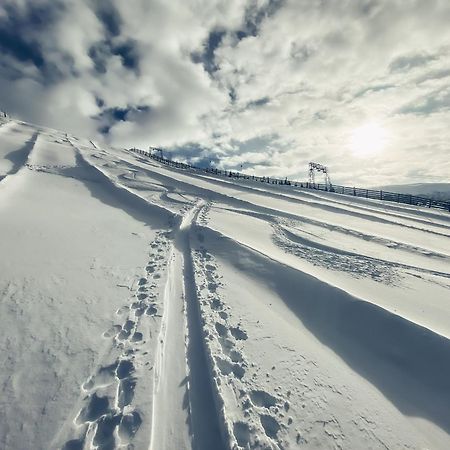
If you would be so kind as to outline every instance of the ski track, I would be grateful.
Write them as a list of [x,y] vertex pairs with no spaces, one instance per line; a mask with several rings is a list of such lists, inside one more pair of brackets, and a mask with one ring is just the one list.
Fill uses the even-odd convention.
[[201,450],[224,448],[215,404],[214,395],[210,381],[210,370],[208,366],[203,341],[203,332],[197,304],[197,299],[190,252],[189,236],[190,228],[204,203],[200,202],[188,211],[175,234],[169,265],[169,275],[165,290],[164,313],[158,341],[157,357],[155,366],[153,424],[155,430],[152,434],[149,450],[182,449],[193,448]]
[[135,404],[143,401],[134,399],[138,383],[144,378],[143,371],[150,379],[149,366],[151,362],[148,356],[155,344],[152,335],[161,311],[164,307],[157,295],[160,280],[166,268],[166,259],[163,255],[170,246],[165,232],[159,232],[155,240],[149,245],[150,257],[143,276],[137,279],[135,294],[116,311],[118,318],[122,318],[122,323],[115,323],[103,333],[102,337],[107,343],[102,357],[93,373],[81,384],[81,405],[73,418],[62,434],[70,435],[61,446],[57,445],[53,448],[61,448],[65,450],[79,450],[95,448],[101,450],[118,448],[131,442],[141,426],[143,419],[143,413]]
[[[208,272],[216,270],[210,251],[240,270],[252,271],[252,275],[274,284],[287,306],[299,317],[310,332],[341,356],[353,369],[369,379],[400,409],[414,415],[422,415],[450,432],[449,409],[446,399],[450,393],[450,372],[449,357],[450,348],[448,339],[434,332],[380,307],[353,297],[304,273],[269,258],[265,255],[204,227],[201,234],[211,243],[222,241],[222,245],[209,247],[209,252],[199,249],[199,258]],[[212,310],[224,314],[215,326],[223,355],[227,355],[235,348],[228,340],[229,336],[247,339],[245,331],[240,324],[234,330],[228,325],[229,315],[217,294],[215,288],[205,296]],[[252,423],[245,426],[239,423],[237,436],[234,432],[238,445],[244,447],[255,443],[251,440],[261,435],[260,430]],[[247,365],[241,355],[234,355],[236,361],[244,361],[244,373],[240,368],[234,375],[233,390],[239,392],[238,397],[245,411],[245,399],[240,391],[245,390],[236,379],[242,379]],[[216,362],[223,375],[228,375],[234,371],[231,357],[225,358],[221,355],[216,358]],[[303,295],[294,300],[288,292],[293,283]],[[394,381],[402,377],[404,382],[400,390]],[[274,417],[272,429],[283,429]],[[253,259],[258,270],[251,268],[245,263]],[[313,303],[308,300],[312,288],[316,292]],[[436,385],[443,394],[432,393]],[[238,437],[244,428],[246,438]],[[277,448],[283,448],[283,442],[279,440]],[[416,357],[418,352],[423,356],[419,362]],[[390,357],[383,358],[387,348]],[[354,318],[350,322],[345,318],[350,315]],[[273,439],[277,436],[267,435]],[[425,354],[426,362],[422,361]],[[227,252],[222,251],[226,246]]]
[[[346,369],[369,381],[400,411],[429,421],[449,434],[450,354],[448,338],[370,302],[354,297],[324,281],[274,259],[269,255],[216,231],[209,221],[209,212],[214,208],[256,218],[271,226],[273,243],[287,252],[331,270],[333,265],[357,277],[365,274],[387,285],[410,270],[442,278],[447,287],[450,273],[355,253],[329,243],[321,244],[298,233],[302,223],[354,237],[378,245],[398,248],[412,255],[420,253],[424,258],[447,261],[448,255],[409,243],[370,234],[361,226],[311,218],[266,205],[253,198],[234,197],[233,192],[263,195],[290,204],[299,204],[328,214],[328,218],[349,217],[445,239],[450,236],[446,217],[428,212],[414,216],[410,208],[391,205],[366,204],[298,190],[287,193],[274,188],[267,189],[150,163],[136,155],[107,153],[92,141],[88,147],[61,133],[42,127],[33,129],[33,136],[12,157],[13,167],[0,181],[3,190],[20,174],[32,170],[81,180],[94,195],[109,203],[105,191],[114,193],[116,203],[132,216],[155,230],[155,238],[148,246],[149,259],[142,273],[136,273],[131,293],[116,312],[116,321],[99,336],[99,355],[86,379],[80,381],[80,395],[49,445],[50,450],[107,450],[130,449],[167,450],[284,449],[307,442],[313,429],[298,431],[302,423],[295,423],[289,411],[295,408],[288,391],[265,384],[257,365],[246,353],[251,332],[227,303],[220,263],[266,285],[306,328],[309,335],[329,348],[345,362]],[[333,448],[345,448],[345,436],[338,417],[332,417],[320,423]],[[0,126],[0,134],[29,125],[11,121]],[[372,429],[371,439],[388,448]],[[300,295],[294,299],[290,293],[292,286]],[[224,188],[222,192],[213,191],[218,186]],[[404,379],[400,386],[393,381]],[[65,148],[65,154],[54,149]],[[423,358],[416,360],[418,350]]]
[[5,182],[15,175],[20,171],[25,169],[28,165],[32,154],[36,147],[39,135],[37,130],[25,143],[22,147],[13,152],[11,152],[4,157],[12,163],[12,168],[6,173],[2,176],[0,176],[0,182]]
[[[92,375],[85,380],[81,387],[82,397],[73,421],[69,421],[61,434],[70,435],[62,445],[62,450],[103,449],[115,449],[132,442],[142,423],[144,415],[139,409],[133,406],[134,393],[140,380],[139,368],[148,363],[143,363],[142,356],[149,353],[149,345],[154,347],[152,411],[150,425],[149,450],[164,449],[225,449],[223,423],[219,422],[214,391],[210,381],[212,368],[208,363],[194,281],[189,240],[190,227],[203,205],[202,201],[187,211],[178,228],[169,234],[161,232],[150,247],[156,249],[146,268],[146,275],[137,281],[138,288],[133,298],[116,312],[126,318],[122,324],[115,324],[103,333],[103,337],[111,342],[103,352],[103,357]],[[160,318],[159,329],[156,340],[145,336],[141,322]],[[156,301],[155,291],[161,278],[160,270],[165,270],[166,283],[163,292],[162,301]],[[166,252],[164,259],[160,252]],[[157,280],[151,283],[150,277]]]
[[[290,226],[301,229],[303,224],[312,225],[321,229],[338,232],[344,235],[351,236],[362,241],[369,241],[381,245],[379,246],[400,248],[414,255],[421,254],[434,258],[445,259],[450,257],[450,252],[446,254],[424,247],[419,247],[398,238],[394,238],[388,239],[376,234],[371,234],[354,229],[350,227],[344,227],[317,220],[304,216],[302,217],[289,214],[275,214],[272,212],[258,212],[242,209],[222,208],[232,212],[249,216],[263,220],[273,225]],[[442,247],[441,252],[447,249]]]
[[[408,205],[403,205],[403,209],[385,203],[382,205],[377,204],[372,207],[367,206],[368,200],[362,200],[366,204],[358,204],[359,197],[352,198],[352,202],[346,201],[342,198],[347,196],[325,192],[315,194],[310,192],[304,188],[294,188],[291,186],[285,188],[269,185],[268,189],[275,191],[273,195],[289,199],[303,201],[305,198],[313,200],[306,203],[313,206],[317,204],[327,206],[331,204],[340,208],[344,207],[344,214],[350,209],[356,212],[361,211],[377,216],[377,215],[388,216],[439,228],[447,229],[450,221],[446,216],[431,212],[427,213],[420,211],[425,216],[429,215],[429,220],[423,219],[417,216],[417,211],[414,211],[416,215],[408,214],[407,209]],[[209,180],[218,181],[234,186],[237,185],[249,190],[250,187],[235,180],[234,183],[204,175],[196,175]],[[265,193],[266,191],[253,186],[250,188],[260,192]],[[437,219],[445,223],[436,222]],[[396,223],[403,224],[402,222],[394,222]],[[256,181],[251,184],[257,184]],[[389,209],[393,209],[392,213]]]
[[[221,178],[216,178],[196,173],[195,178],[197,179],[201,178],[212,184],[217,185],[230,187],[241,190],[243,192],[254,192],[259,193],[263,192],[265,196],[283,200],[287,202],[300,204],[332,213],[350,215],[357,218],[366,219],[389,225],[399,225],[416,230],[450,237],[450,234],[447,234],[410,224],[406,222],[398,222],[386,219],[379,216],[380,211],[371,210],[365,209],[363,213],[353,208],[353,204],[351,209],[342,207],[342,204],[335,202],[335,205],[324,202],[324,197],[320,198],[321,201],[309,201],[303,198],[284,192],[272,192],[269,190],[263,190],[254,186],[244,185],[237,183],[232,183]],[[193,174],[175,168],[173,170],[193,178]],[[423,222],[419,220],[419,222],[438,227],[441,225],[427,222]],[[404,218],[408,221],[414,221],[414,218]],[[447,225],[443,224],[441,228],[448,229]],[[300,192],[293,190],[293,193]],[[256,181],[252,184],[257,185]],[[303,191],[300,195],[304,196]],[[373,214],[368,214],[370,212]]]
[[[193,179],[193,185],[179,179],[170,178],[159,171],[155,172],[139,166],[127,163],[137,169],[141,169],[144,173],[148,173],[150,177],[174,184],[179,188],[192,194],[198,196],[227,204],[233,209],[249,210],[255,212],[268,215],[281,217],[289,220],[304,221],[309,223],[321,225],[330,229],[342,230],[347,233],[358,234],[363,237],[369,236],[363,225],[370,222],[371,216],[367,215],[364,223],[341,224],[331,220],[323,221],[316,218],[312,218],[304,214],[302,215],[284,211],[281,209],[275,209],[250,200],[245,200],[223,193],[219,193],[215,192],[210,188],[198,185],[192,174],[186,173],[181,173],[180,176]],[[450,239],[448,234],[400,223],[393,222],[381,224],[396,227],[403,227],[409,230],[419,231],[429,235],[430,239],[426,240],[432,243],[431,239],[435,237],[440,239],[443,238]],[[397,241],[403,245],[411,247],[417,247],[406,239],[398,240],[398,238],[390,237],[388,232],[385,236],[379,232],[372,235],[372,239],[386,240],[386,235],[392,241]],[[181,169],[178,170],[174,169],[174,173],[180,173]],[[162,168],[162,171],[169,172],[169,169]],[[431,251],[436,253],[436,249],[432,247]]]

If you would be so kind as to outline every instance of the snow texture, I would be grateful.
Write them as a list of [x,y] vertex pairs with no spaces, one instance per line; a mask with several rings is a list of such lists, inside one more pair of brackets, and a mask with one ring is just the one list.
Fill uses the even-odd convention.
[[168,167],[125,150],[110,148],[54,130],[0,117],[0,348],[3,358],[0,376],[0,448],[9,450],[168,449],[446,449],[450,448],[450,216],[446,212],[229,178]]

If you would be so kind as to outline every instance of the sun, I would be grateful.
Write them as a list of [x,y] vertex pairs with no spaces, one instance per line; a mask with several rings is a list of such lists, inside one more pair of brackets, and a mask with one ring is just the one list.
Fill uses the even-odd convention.
[[353,130],[350,140],[350,148],[355,156],[364,157],[374,156],[382,151],[386,146],[388,139],[388,134],[385,128],[376,123],[372,122],[363,125],[360,127]]

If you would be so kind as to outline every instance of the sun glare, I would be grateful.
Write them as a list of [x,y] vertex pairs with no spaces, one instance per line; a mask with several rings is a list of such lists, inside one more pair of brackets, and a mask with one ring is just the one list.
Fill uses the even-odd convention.
[[376,123],[368,123],[356,129],[352,132],[350,143],[350,148],[355,156],[364,157],[372,156],[382,151],[386,145],[387,141],[387,133],[385,129]]

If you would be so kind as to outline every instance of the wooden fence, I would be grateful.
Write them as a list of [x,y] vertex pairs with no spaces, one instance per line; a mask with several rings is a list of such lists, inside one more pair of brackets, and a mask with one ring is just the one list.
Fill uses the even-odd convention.
[[330,192],[358,197],[388,201],[431,208],[436,208],[450,212],[450,201],[445,201],[407,194],[395,193],[386,191],[344,186],[305,182],[288,180],[287,178],[281,179],[273,177],[263,177],[237,172],[212,168],[202,168],[161,157],[153,153],[134,148],[129,151],[145,156],[172,167],[210,173],[236,179],[243,179],[266,183],[270,184],[283,185]]

